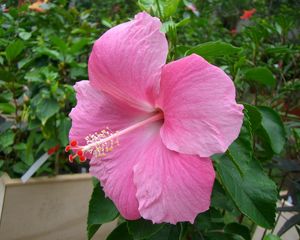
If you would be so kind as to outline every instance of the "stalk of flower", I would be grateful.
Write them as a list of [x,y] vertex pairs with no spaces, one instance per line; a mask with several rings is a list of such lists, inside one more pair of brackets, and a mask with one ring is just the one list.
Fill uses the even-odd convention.
[[225,152],[230,144],[236,139],[239,134],[243,119],[243,106],[235,102],[235,89],[232,81],[223,70],[211,64],[196,54],[166,64],[168,49],[167,39],[160,29],[162,25],[160,20],[143,12],[136,15],[133,20],[114,27],[101,36],[95,43],[88,62],[89,81],[81,81],[75,84],[77,104],[71,111],[72,126],[69,136],[71,140],[70,145],[66,146],[66,151],[73,150],[74,155],[70,155],[70,162],[77,156],[82,161],[90,159],[90,173],[99,179],[105,193],[114,203],[123,217],[130,220],[142,217],[155,223],[168,222],[173,224],[183,221],[193,222],[197,214],[206,211],[210,205],[210,198],[215,177],[213,165],[210,158],[213,154]]

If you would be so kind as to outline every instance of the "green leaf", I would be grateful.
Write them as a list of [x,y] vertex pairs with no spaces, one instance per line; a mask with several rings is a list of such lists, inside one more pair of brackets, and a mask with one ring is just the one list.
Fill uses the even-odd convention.
[[46,55],[53,59],[63,61],[63,57],[61,53],[60,55],[60,52],[53,50],[50,49],[45,47],[39,47],[35,49],[38,54],[42,55]]
[[230,147],[227,154],[219,157],[214,157],[216,164],[217,172],[224,188],[242,213],[243,213],[260,226],[267,228],[271,228],[274,224],[275,218],[275,211],[277,196],[277,191],[276,186],[273,181],[266,176],[258,161],[252,157],[252,138],[251,129],[247,114],[245,114],[244,124],[239,137]]
[[0,80],[6,81],[7,82],[11,81],[15,78],[13,74],[10,72],[4,70],[0,70]]
[[[179,2],[179,0],[139,0],[138,3],[141,9],[150,13],[154,13],[157,16],[166,19],[174,15],[177,9]],[[158,7],[159,4],[159,9]],[[158,6],[157,4],[158,2]]]
[[2,149],[2,150],[10,146],[14,143],[15,133],[10,129],[8,130],[0,135],[0,149]]
[[69,118],[63,118],[60,123],[58,130],[58,138],[60,141],[62,145],[62,146],[66,146],[68,144],[69,138],[68,140],[69,131],[71,127],[71,122]]
[[204,239],[211,240],[245,240],[244,238],[239,235],[233,234],[231,233],[217,232],[206,233],[206,238]]
[[59,36],[53,35],[55,36],[51,36],[50,39],[53,43],[61,52],[65,53],[67,51],[68,47],[65,41],[58,37]]
[[87,230],[88,240],[92,239],[92,238],[99,229],[100,228],[102,224],[94,224],[89,226],[88,226]]
[[224,217],[221,212],[211,207],[209,210],[203,213],[199,214],[198,215],[196,218],[194,223],[195,229],[201,232],[207,232],[212,231],[218,229],[223,229],[225,224],[224,223]]
[[113,230],[107,238],[106,240],[133,240],[133,238],[129,233],[127,227],[127,223],[125,222],[121,224],[118,227]]
[[185,26],[188,24],[189,24],[189,23],[191,19],[189,18],[183,18],[182,20],[177,23],[176,22],[176,26],[177,28]]
[[245,113],[245,119],[238,138],[231,144],[228,150],[228,154],[232,161],[239,166],[239,170],[243,172],[243,168],[242,170],[243,165],[249,164],[252,159],[253,146],[252,145],[252,130],[247,113]]
[[24,77],[28,82],[40,82],[40,83],[44,82],[44,80],[41,75],[41,70],[39,69],[34,69],[34,70],[27,72]]
[[0,112],[2,112],[8,114],[15,112],[15,106],[13,104],[7,103],[0,103]]
[[175,240],[179,239],[180,233],[180,232],[177,226],[175,225],[168,224],[164,224],[163,228],[156,233],[148,239],[147,240]]
[[218,180],[216,179],[213,186],[213,190],[211,198],[211,207],[213,207],[219,209],[223,209],[231,213],[231,214],[235,214],[238,215],[239,213],[233,202],[226,194]]
[[272,234],[270,234],[266,235],[263,239],[264,240],[281,240],[281,238],[277,236]]
[[237,223],[231,223],[227,225],[226,225],[224,229],[225,232],[235,234],[242,236],[245,240],[251,240],[251,236],[249,228],[244,225]]
[[294,51],[286,46],[273,47],[275,46],[268,48],[265,49],[265,52],[270,54],[274,53],[275,54],[280,54],[291,53]]
[[129,231],[134,238],[134,240],[142,240],[150,237],[160,230],[161,230],[164,225],[165,224],[154,224],[150,221],[142,219],[138,219],[140,220],[132,221],[128,221],[128,227]]
[[11,62],[24,50],[25,46],[22,41],[18,40],[15,41],[10,44],[9,45],[6,49],[5,51],[6,53],[6,57],[9,62]]
[[0,168],[1,170],[4,165],[4,160],[0,160]]
[[115,219],[118,215],[119,214],[116,208],[110,199],[106,198],[104,193],[100,185],[100,183],[98,183],[98,184],[94,186],[94,189],[89,203],[89,207],[87,223],[87,231],[88,239],[91,239],[92,237],[96,232],[102,224],[109,222]]
[[276,79],[274,77],[272,73],[268,68],[264,67],[257,67],[255,68],[249,69],[249,70],[245,72],[245,78],[250,81],[254,81],[258,83],[266,86],[270,86],[274,87],[276,83]]
[[41,120],[43,125],[45,125],[45,124],[49,118],[56,114],[59,110],[59,105],[55,99],[49,98],[41,98],[38,102],[36,106],[36,113],[37,117]]
[[16,173],[20,174],[24,174],[29,168],[30,167],[23,162],[18,162],[16,163],[12,166],[13,171]]
[[165,33],[167,33],[174,30],[175,27],[176,29],[176,25],[174,21],[171,20],[169,21],[164,22],[161,28],[161,31]]
[[252,130],[254,131],[260,127],[261,125],[262,118],[261,114],[257,108],[257,107],[247,104],[243,103],[245,104],[243,104],[246,110],[247,110],[247,114],[249,118],[251,125]]
[[261,107],[257,107],[262,117],[261,125],[265,132],[270,145],[275,154],[279,154],[283,149],[285,142],[285,129],[280,117],[277,112],[272,109],[268,107],[260,106]]
[[263,170],[257,161],[253,159],[247,167],[245,167],[243,176],[237,171],[236,167],[228,157],[224,155],[220,160],[220,162],[217,166],[217,171],[225,188],[239,209],[243,213],[260,226],[267,228],[271,228],[274,224],[275,216],[275,205],[277,197],[276,185],[264,174]]
[[70,53],[75,54],[79,52],[84,49],[84,48],[89,42],[90,41],[86,38],[83,38],[79,40],[72,45],[69,51]]
[[190,55],[194,53],[203,57],[204,58],[209,59],[213,58],[226,56],[234,54],[239,52],[242,49],[231,45],[231,44],[220,41],[211,41],[213,42],[208,42],[204,43],[192,48],[185,53],[185,55]]
[[27,40],[33,35],[29,32],[20,32],[19,35],[20,38],[26,41]]
[[21,69],[29,65],[30,64],[34,63],[32,62],[38,57],[35,55],[30,56],[32,57],[21,59],[17,64],[18,68]]

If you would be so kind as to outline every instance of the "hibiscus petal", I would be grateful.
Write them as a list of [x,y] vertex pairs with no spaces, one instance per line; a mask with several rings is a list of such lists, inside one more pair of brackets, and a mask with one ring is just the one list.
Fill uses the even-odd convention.
[[89,59],[89,78],[93,86],[98,89],[106,92],[140,109],[152,111],[154,102],[159,90],[159,82],[161,74],[161,70],[166,61],[168,48],[167,41],[164,34],[160,31],[161,23],[158,18],[152,17],[146,13],[140,13],[136,15],[134,20],[116,26],[109,30],[96,41]]
[[[72,127],[70,131],[70,138],[78,141],[79,145],[86,145],[85,137],[108,127],[114,131],[123,129],[148,117],[147,113],[141,111],[131,107],[115,99],[111,96],[103,92],[99,92],[92,87],[89,81],[83,81],[76,83],[75,88],[77,94],[77,106],[71,110],[70,116],[72,120]],[[108,156],[117,161],[107,160],[108,159],[101,160],[94,158],[91,162],[90,172],[99,179],[107,195],[117,202],[117,206],[124,217],[128,219],[135,219],[140,217],[138,210],[138,203],[136,197],[136,189],[133,183],[133,166],[137,158],[124,158],[127,153],[127,148],[131,148],[130,140],[126,146],[127,140],[120,137],[121,146],[117,148]],[[121,171],[114,171],[115,168]],[[86,156],[91,158],[91,154]],[[129,136],[135,136],[129,134]]]
[[168,222],[174,224],[178,222],[187,221],[193,223],[195,218],[199,213],[207,210],[210,205],[210,200],[215,174],[210,158],[201,158],[196,155],[188,155],[177,153],[166,148],[158,135],[148,145],[139,161],[134,168],[134,182],[137,188],[137,198],[139,202],[139,209],[140,213],[143,218],[151,220],[156,223]]
[[76,91],[77,103],[76,107],[71,110],[70,116],[72,120],[72,126],[69,135],[70,139],[78,141],[79,145],[86,145],[85,137],[108,127],[112,130],[115,131],[125,128],[145,117],[145,113],[115,99],[108,94],[96,90],[91,86],[89,81],[79,81],[74,87]]
[[197,154],[202,157],[208,157],[216,153],[220,153],[225,152],[229,145],[236,139],[239,134],[243,118],[243,106],[236,103],[235,98],[235,88],[231,79],[219,68],[210,64],[200,56],[194,54],[166,65],[163,70],[162,74],[160,95],[157,104],[163,111],[165,120],[160,132],[164,144],[170,149],[181,153],[192,154]]
[[103,159],[97,158],[93,158],[90,163],[90,173],[98,178],[100,181],[104,191],[109,198],[112,199],[122,216],[127,219],[132,220],[140,218],[140,214],[138,210],[138,202],[136,198],[136,187],[133,182],[133,166],[142,159],[148,159],[148,156],[144,154],[144,153],[149,145],[149,141],[153,138],[154,135],[159,136],[159,128],[161,124],[157,122],[137,129],[119,137],[120,145],[117,147]]

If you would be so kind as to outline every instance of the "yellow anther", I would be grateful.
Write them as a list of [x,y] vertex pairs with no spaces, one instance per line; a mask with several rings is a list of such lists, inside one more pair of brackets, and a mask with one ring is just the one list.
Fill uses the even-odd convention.
[[87,136],[85,139],[87,143],[86,147],[86,151],[90,152],[93,156],[98,157],[105,157],[106,155],[105,153],[111,152],[118,143],[118,133],[111,131],[107,126],[106,129],[104,129],[99,132],[94,133]]

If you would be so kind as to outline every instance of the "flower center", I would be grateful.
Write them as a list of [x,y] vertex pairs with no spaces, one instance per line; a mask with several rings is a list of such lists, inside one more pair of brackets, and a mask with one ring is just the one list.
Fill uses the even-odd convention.
[[101,131],[88,135],[85,139],[87,144],[83,146],[79,146],[77,140],[71,140],[70,144],[66,146],[65,151],[68,152],[71,150],[76,153],[74,155],[70,154],[69,157],[69,162],[73,162],[76,157],[79,157],[79,160],[82,162],[86,161],[86,154],[89,153],[96,157],[105,157],[107,153],[112,151],[115,147],[119,145],[119,137],[145,125],[155,121],[161,120],[164,118],[163,113],[160,109],[157,113],[146,119],[136,123],[122,130],[114,132],[107,127]]

